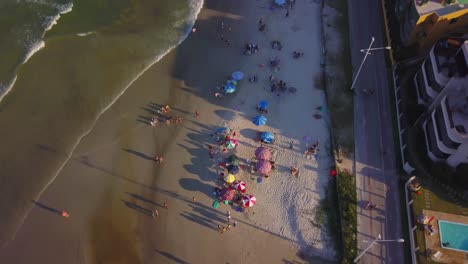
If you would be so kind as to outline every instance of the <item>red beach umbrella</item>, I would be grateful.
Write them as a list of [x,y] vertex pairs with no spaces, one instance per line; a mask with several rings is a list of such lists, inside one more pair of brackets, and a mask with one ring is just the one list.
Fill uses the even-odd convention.
[[269,161],[261,160],[257,162],[255,167],[257,171],[258,172],[262,174],[269,174],[267,173],[271,172],[272,167],[270,162]]
[[256,198],[252,195],[248,195],[244,196],[242,200],[244,205],[247,207],[251,207],[255,205],[256,203]]
[[269,148],[263,147],[258,147],[255,152],[255,156],[259,159],[264,160],[270,159],[271,157],[271,152]]
[[233,200],[233,199],[235,195],[235,190],[232,188],[227,188],[222,191],[221,199],[224,200],[230,201]]
[[234,188],[238,190],[239,191],[244,191],[246,188],[246,183],[243,181],[236,181],[234,185]]

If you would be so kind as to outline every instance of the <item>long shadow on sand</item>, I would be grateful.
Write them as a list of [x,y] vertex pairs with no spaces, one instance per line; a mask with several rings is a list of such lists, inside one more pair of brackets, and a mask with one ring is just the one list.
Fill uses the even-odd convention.
[[182,264],[190,264],[190,263],[183,260],[173,255],[172,254],[161,250],[155,249],[155,251],[169,259],[175,262],[175,263]]
[[154,160],[154,158],[145,154],[131,149],[123,148],[122,150],[139,157],[147,160]]
[[159,203],[153,201],[147,198],[137,194],[126,192],[128,195],[134,198],[150,204],[158,206],[162,208],[163,208],[163,205]]
[[138,205],[129,201],[128,201],[121,199],[121,200],[126,206],[139,212],[148,216],[152,217],[153,215],[153,211],[144,207]]
[[62,215],[62,211],[48,206],[33,200],[31,201],[38,207],[49,211],[55,214],[57,214],[61,216]]

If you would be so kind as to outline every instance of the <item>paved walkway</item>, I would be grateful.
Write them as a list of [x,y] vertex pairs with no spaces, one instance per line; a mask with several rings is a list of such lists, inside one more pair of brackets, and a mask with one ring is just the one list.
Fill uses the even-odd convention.
[[[398,179],[395,168],[395,154],[391,110],[389,98],[390,90],[386,68],[385,55],[386,50],[378,50],[369,55],[363,67],[355,86],[354,110],[355,158],[356,182],[358,205],[357,229],[358,251],[364,250],[369,244],[363,240],[373,240],[378,234],[382,234],[382,239],[393,239],[402,237],[401,219],[398,192]],[[358,1],[348,0],[349,21],[350,29],[350,44],[354,76],[364,56],[359,50],[368,48],[372,37],[376,37],[373,48],[387,46],[383,41],[384,32],[381,2],[374,0],[362,0]],[[404,256],[403,244],[392,242],[374,246],[361,258],[360,263],[404,263]],[[377,204],[377,209],[367,210],[363,208],[368,201]],[[370,95],[362,93],[363,89],[374,90],[374,94]]]

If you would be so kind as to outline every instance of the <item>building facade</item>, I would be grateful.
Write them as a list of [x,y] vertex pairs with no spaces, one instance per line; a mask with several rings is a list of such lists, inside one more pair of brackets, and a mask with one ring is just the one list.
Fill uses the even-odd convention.
[[400,17],[400,38],[405,46],[414,45],[422,53],[431,48],[438,39],[449,36],[462,36],[468,33],[468,0],[397,0]]
[[433,46],[428,55],[415,75],[413,79],[418,99],[418,103],[424,105],[427,110],[422,123],[428,156],[432,161],[445,162],[450,166],[455,168],[462,164],[468,164],[468,40],[452,38],[445,38],[440,40]]

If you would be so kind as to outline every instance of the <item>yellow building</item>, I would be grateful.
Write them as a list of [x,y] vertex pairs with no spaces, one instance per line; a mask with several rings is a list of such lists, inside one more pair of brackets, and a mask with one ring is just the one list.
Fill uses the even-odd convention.
[[408,4],[400,26],[400,32],[403,43],[407,46],[415,46],[420,52],[424,52],[430,49],[438,39],[449,36],[462,36],[468,33],[468,0],[402,0]]

